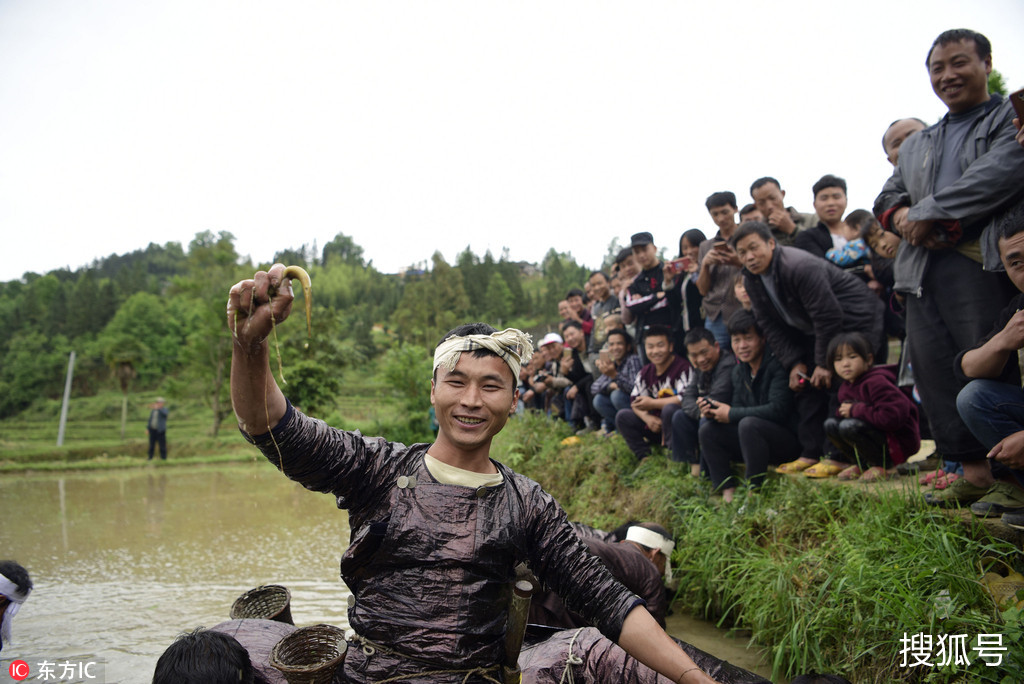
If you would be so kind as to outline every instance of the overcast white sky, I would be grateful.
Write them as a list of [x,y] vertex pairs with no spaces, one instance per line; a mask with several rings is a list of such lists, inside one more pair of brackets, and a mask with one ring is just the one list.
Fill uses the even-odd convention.
[[378,269],[391,272],[441,251],[449,261],[469,244],[477,254],[509,248],[512,259],[536,261],[552,246],[596,267],[614,238],[649,229],[659,244],[675,246],[683,229],[714,230],[702,202],[712,191],[730,189],[745,204],[751,180],[764,175],[779,177],[790,204],[810,212],[812,183],[827,172],[847,178],[851,208],[868,208],[890,171],[879,141],[890,120],[915,115],[932,123],[945,112],[929,85],[923,61],[933,38],[946,28],[972,27],[992,40],[994,63],[1012,89],[1024,86],[1024,1],[682,2],[581,0],[426,2],[275,0],[0,0],[0,224],[4,241],[0,280],[87,264],[95,258],[175,240],[186,246],[198,230],[231,231],[239,252],[261,263],[282,249],[350,234]]

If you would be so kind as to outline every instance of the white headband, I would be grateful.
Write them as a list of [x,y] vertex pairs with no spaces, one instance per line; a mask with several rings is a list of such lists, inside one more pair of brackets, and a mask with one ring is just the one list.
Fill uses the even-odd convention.
[[0,594],[8,598],[11,602],[7,607],[3,614],[2,625],[0,628],[0,642],[7,643],[11,641],[11,624],[21,605],[28,597],[30,590],[23,592],[19,591],[18,587],[5,576],[0,573]]
[[634,542],[648,548],[659,549],[668,559],[676,543],[658,533],[643,527],[637,526],[630,526],[627,531],[626,540]]
[[515,328],[509,328],[489,335],[477,334],[462,336],[454,336],[443,341],[436,349],[434,354],[433,371],[441,367],[450,371],[455,367],[462,352],[484,349],[494,352],[508,365],[512,372],[514,382],[518,383],[521,365],[527,362],[533,353],[531,336]]

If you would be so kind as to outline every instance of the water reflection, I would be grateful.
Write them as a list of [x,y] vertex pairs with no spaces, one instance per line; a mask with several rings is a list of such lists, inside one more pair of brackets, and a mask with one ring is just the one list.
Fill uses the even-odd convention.
[[[337,509],[333,497],[312,493],[293,483],[262,461],[250,465],[0,478],[0,557],[17,559],[31,571],[36,588],[14,623],[13,643],[4,647],[0,677],[6,676],[7,662],[18,657],[34,667],[38,662],[103,660],[107,683],[139,684],[151,681],[155,660],[179,632],[228,620],[231,603],[247,589],[266,583],[284,584],[292,593],[291,612],[297,626],[325,623],[347,628],[347,589],[338,577],[338,562],[349,537],[346,513]],[[727,639],[709,624],[674,615],[669,620],[670,632],[742,667],[768,674],[755,651],[745,649],[743,640]]]
[[0,478],[0,557],[15,558],[31,570],[36,588],[14,625],[13,643],[4,647],[3,659],[21,658],[31,665],[43,661],[103,659],[107,682],[149,682],[156,659],[180,631],[227,620],[232,601],[247,589],[265,583],[284,583],[292,592],[292,613],[297,625],[325,622],[345,627],[347,590],[338,577],[338,560],[348,540],[347,516],[336,508],[332,497],[311,493],[285,479],[269,465],[262,463],[245,466]]

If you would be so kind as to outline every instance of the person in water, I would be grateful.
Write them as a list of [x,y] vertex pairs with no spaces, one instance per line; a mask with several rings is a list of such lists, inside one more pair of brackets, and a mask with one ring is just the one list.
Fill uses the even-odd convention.
[[446,682],[499,682],[501,665],[516,656],[505,651],[508,590],[522,561],[540,580],[557,591],[568,605],[631,655],[678,684],[715,682],[661,629],[639,598],[614,579],[578,538],[558,503],[536,483],[489,458],[491,442],[517,408],[519,368],[533,353],[530,337],[515,328],[498,331],[485,324],[463,325],[446,334],[435,350],[430,395],[439,426],[436,442],[409,446],[334,428],[298,412],[283,395],[271,373],[267,339],[273,327],[288,318],[293,300],[290,281],[283,277],[284,266],[277,264],[231,287],[226,314],[234,337],[231,376],[232,401],[241,431],[282,473],[313,490],[334,495],[340,508],[348,509],[352,540],[341,561],[341,575],[354,596],[347,615],[359,648],[349,648],[340,677],[357,683],[398,678],[407,683]]

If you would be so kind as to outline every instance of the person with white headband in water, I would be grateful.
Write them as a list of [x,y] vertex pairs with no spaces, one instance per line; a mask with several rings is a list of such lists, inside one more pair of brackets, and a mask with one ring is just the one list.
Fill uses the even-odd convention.
[[638,597],[613,578],[576,535],[560,505],[536,483],[489,458],[491,442],[517,408],[519,368],[533,353],[530,337],[517,329],[496,330],[485,324],[463,325],[446,334],[435,350],[430,395],[439,426],[436,442],[409,446],[338,429],[302,414],[285,398],[270,371],[268,341],[273,326],[288,318],[293,297],[283,264],[232,286],[226,311],[234,336],[231,378],[232,402],[243,434],[283,473],[311,490],[334,494],[340,508],[348,509],[351,541],[341,560],[341,574],[352,593],[348,614],[353,644],[337,674],[340,681],[464,682],[506,682],[504,668],[516,662],[505,641],[509,591],[521,563],[562,596],[568,606],[639,660],[678,684],[713,682],[659,626]]
[[11,642],[12,623],[21,606],[27,599],[32,589],[33,584],[26,569],[16,562],[11,560],[2,560],[0,564],[0,652],[4,645]]

